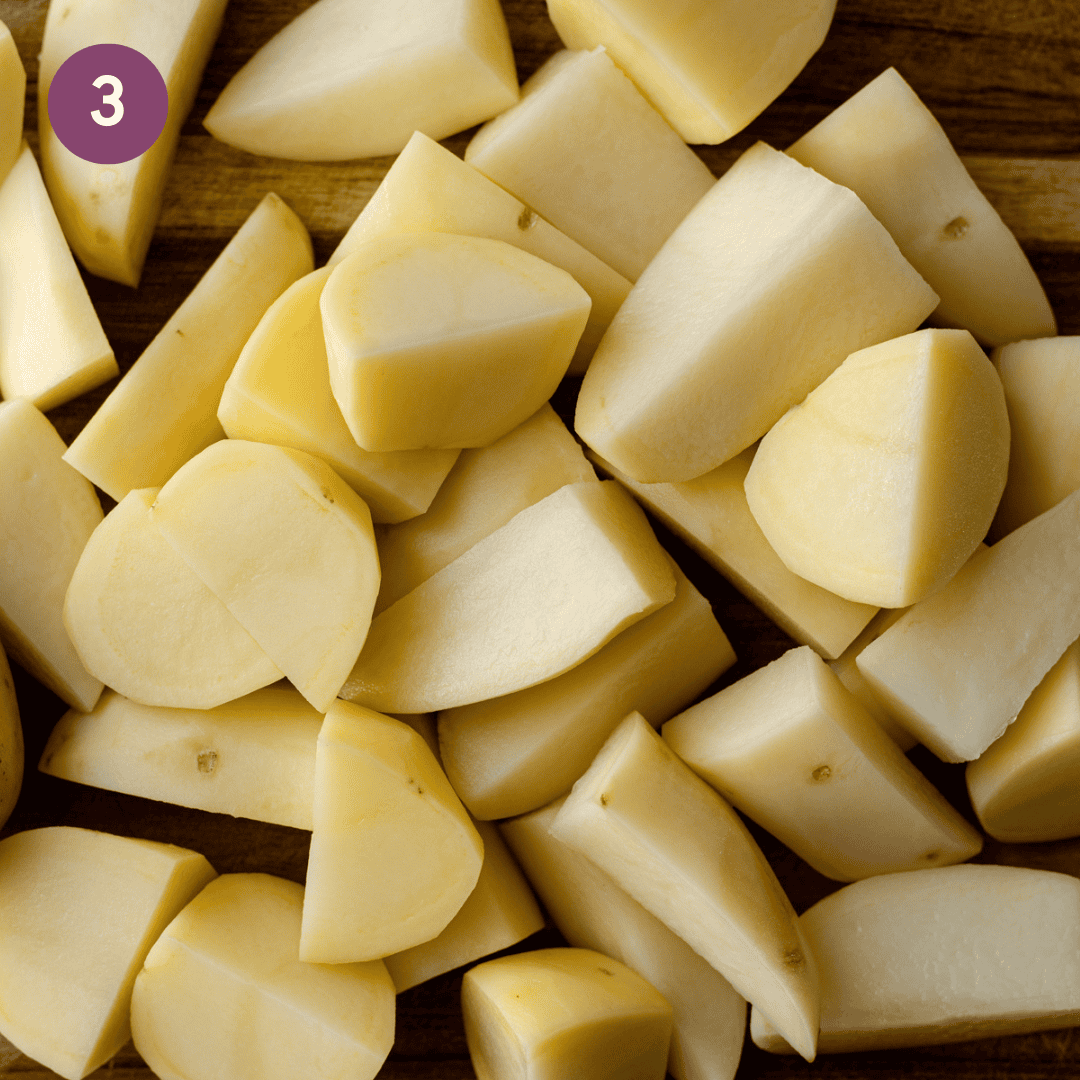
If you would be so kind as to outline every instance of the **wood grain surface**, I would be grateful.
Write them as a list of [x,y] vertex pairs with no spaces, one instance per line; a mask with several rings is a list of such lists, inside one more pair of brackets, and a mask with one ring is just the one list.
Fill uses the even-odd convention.
[[[839,0],[833,26],[825,44],[786,93],[744,132],[720,147],[699,148],[703,158],[718,176],[757,138],[784,148],[883,69],[895,65],[937,115],[981,187],[1017,234],[1048,291],[1063,334],[1080,334],[1080,0]],[[311,0],[232,0],[194,107],[183,133],[141,286],[138,291],[90,277],[86,282],[123,371],[127,370],[267,190],[276,190],[299,214],[313,234],[317,258],[325,259],[389,168],[390,158],[329,165],[260,159],[212,140],[200,122],[235,70]],[[64,711],[61,703],[19,670],[14,672],[26,734],[28,769],[20,802],[2,834],[48,824],[75,824],[180,844],[202,851],[219,871],[265,871],[303,882],[309,835],[292,829],[227,818],[96,790],[44,776],[34,766],[52,725]],[[1080,1029],[901,1052],[832,1056],[811,1064],[764,1054],[747,1042],[738,1078],[978,1080],[1044,1080],[1080,1076]],[[398,1042],[380,1075],[387,1080],[464,1080],[472,1077],[458,1009],[460,974],[449,974],[399,996]],[[771,623],[678,541],[659,528],[661,539],[712,603],[740,658],[717,689],[774,658],[792,645]],[[522,79],[561,46],[540,0],[503,0]],[[28,73],[27,138],[36,149],[36,63],[47,0],[0,0],[0,17],[11,27]],[[988,844],[979,861],[1046,868],[1080,876],[1080,839],[1041,845]],[[799,911],[836,888],[760,829],[753,829]],[[972,821],[961,770],[916,749],[912,759]],[[69,442],[115,384],[111,383],[49,414]],[[151,1075],[130,1046],[97,1074],[120,1080],[148,1080]],[[0,1045],[0,1064],[22,1080],[53,1075]],[[571,414],[577,387],[570,381],[557,393],[556,404],[563,416]],[[550,928],[526,943],[536,948],[561,941]],[[446,142],[460,154],[472,133],[463,133]]]

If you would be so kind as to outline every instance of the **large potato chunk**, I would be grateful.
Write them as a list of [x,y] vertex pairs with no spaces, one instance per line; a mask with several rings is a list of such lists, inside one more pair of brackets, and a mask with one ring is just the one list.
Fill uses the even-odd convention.
[[129,1005],[134,981],[151,946],[171,919],[216,875],[204,856],[179,847],[62,826],[17,833],[0,843],[0,1031],[27,1055],[69,1080],[80,1080],[114,1055],[129,1038]]
[[555,677],[589,657],[615,635],[673,599],[676,585],[669,563],[640,510],[616,484],[588,481],[567,485],[520,513],[376,617],[360,658],[342,690],[342,697],[388,712],[413,713],[450,708],[517,691]]
[[936,295],[904,258],[884,228],[855,195],[761,143],[748,150],[688,215],[649,266],[611,324],[584,378],[577,406],[576,431],[598,453],[631,478],[645,483],[687,480],[706,473],[749,446],[856,350],[914,330],[937,303]]
[[205,118],[205,126],[220,140],[257,154],[303,160],[345,160],[397,153],[417,129],[438,140],[492,117],[518,100],[518,85],[507,27],[498,0],[407,0],[390,5],[372,0],[320,0],[302,13],[258,51],[227,85]]
[[160,1080],[294,1080],[301,1076],[373,1080],[392,1047],[395,1023],[394,989],[382,962],[330,966],[302,963],[297,957],[304,890],[300,885],[264,874],[229,874],[216,879],[172,921],[151,950],[136,980],[131,1003],[131,1029],[136,1048]]

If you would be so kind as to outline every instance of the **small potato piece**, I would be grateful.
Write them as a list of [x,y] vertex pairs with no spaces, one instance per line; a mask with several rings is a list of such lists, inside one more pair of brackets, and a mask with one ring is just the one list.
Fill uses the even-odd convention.
[[4,22],[0,20],[0,186],[17,159],[21,150],[26,89],[26,73],[10,30]]
[[623,964],[591,950],[563,948],[516,954],[483,963],[467,972],[461,988],[467,1044],[479,1080],[664,1080],[672,1022],[671,1006],[654,987]]
[[0,645],[0,828],[6,822],[14,807],[20,791],[24,767],[24,743],[20,716],[11,673],[2,645]]

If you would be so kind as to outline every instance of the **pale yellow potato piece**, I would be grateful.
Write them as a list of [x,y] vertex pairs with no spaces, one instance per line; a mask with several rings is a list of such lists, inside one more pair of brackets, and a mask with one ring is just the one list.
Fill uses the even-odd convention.
[[417,129],[439,140],[498,114],[518,100],[518,83],[507,27],[498,0],[408,0],[388,6],[371,0],[321,0],[304,11],[258,51],[225,87],[203,124],[218,139],[256,154],[302,160],[345,160],[398,153]]
[[300,885],[265,874],[228,874],[213,881],[171,922],[150,952],[136,980],[131,1005],[131,1028],[136,1049],[160,1080],[293,1080],[300,1076],[373,1080],[389,1053],[394,1037],[395,1007],[393,986],[382,962],[329,966],[304,963],[297,958],[304,890]]
[[618,633],[674,599],[675,581],[667,558],[635,503],[616,484],[588,481],[567,485],[520,513],[375,618],[366,644],[340,695],[380,710],[410,713],[450,708],[517,691],[555,677],[586,659]]
[[616,885],[614,881],[590,861],[550,834],[549,828],[564,800],[559,800],[529,814],[499,824],[502,833],[561,933],[572,946],[593,949],[624,963],[652,984],[672,1004],[673,1028],[667,1070],[678,1080],[733,1080],[742,1051],[747,1013],[746,1003],[725,978],[675,934]]
[[[137,286],[161,205],[162,195],[182,127],[194,101],[205,66],[220,29],[227,0],[81,0],[71,0],[64,4],[49,4],[40,57],[38,92],[38,120],[44,176],[60,222],[75,254],[91,273],[131,286]],[[79,50],[104,41],[137,49],[157,67],[167,86],[169,109],[164,129],[151,148],[138,157],[120,164],[103,165],[86,161],[65,148],[51,128],[47,104],[51,80],[62,63]]]
[[586,774],[576,784],[551,825],[552,835],[592,861],[642,906],[682,938],[730,982],[736,991],[763,1010],[808,1061],[814,1058],[818,1026],[819,996],[815,959],[802,934],[795,913],[776,876],[740,818],[722,798],[682,762],[640,715],[632,712],[614,732]]
[[582,375],[610,321],[630,290],[630,282],[498,185],[421,132],[416,132],[402,151],[375,192],[327,262],[331,268],[366,241],[382,235],[428,231],[463,234],[504,241],[567,271],[588,293],[593,303],[567,374]]
[[[124,696],[146,705],[207,710],[279,680],[283,675],[269,657],[161,535],[149,513],[158,489],[144,489],[131,492],[118,504],[88,540],[72,576],[63,605],[63,624],[83,664],[100,680]],[[83,712],[91,711],[97,696],[86,704],[73,706]]]
[[943,586],[969,558],[988,531],[1005,485],[1009,458],[1009,422],[1001,381],[984,353],[967,330],[926,329],[853,353],[801,403],[787,412],[762,439],[745,480],[747,504],[771,546],[793,572],[852,601],[894,608],[910,606]]
[[26,73],[10,30],[4,22],[0,19],[0,186],[19,156],[23,134],[24,105],[26,93]]
[[38,765],[41,772],[75,782],[198,809],[311,830],[316,742],[323,718],[293,688],[273,686],[208,710],[147,707],[107,689],[89,715],[71,709],[55,726]]
[[633,283],[681,221],[714,184],[713,174],[656,112],[601,47],[590,51],[563,51],[550,58],[523,86],[521,101],[481,129],[466,148],[466,161]]
[[6,822],[14,807],[20,791],[24,768],[24,745],[20,715],[10,668],[2,646],[0,644],[0,828]]
[[443,233],[384,235],[365,243],[333,269],[320,297],[331,387],[350,431],[361,448],[374,451],[485,446],[530,417],[552,395],[565,373],[587,320],[591,300],[568,273],[502,241]]
[[1012,843],[1053,841],[1080,835],[1080,803],[1075,795],[1080,781],[1080,642],[1073,643],[1030,695],[1010,729],[965,769],[967,785],[972,804],[984,830],[996,839]]
[[304,225],[279,197],[269,193],[259,204],[173,315],[75,438],[64,459],[119,502],[131,489],[162,486],[184,462],[226,434],[215,416],[222,389],[244,345],[268,307],[293,281],[313,268],[311,243]]
[[385,958],[385,963],[398,993],[444,973],[516,944],[544,928],[544,917],[526,880],[495,826],[486,822],[474,822],[483,842],[484,858],[476,885],[458,912],[442,932],[431,940]]
[[[1072,1026],[1080,1022],[1080,881],[1071,876],[1035,869],[987,865],[969,865],[928,869],[876,877],[852,884],[818,902],[798,920],[818,960],[823,991],[819,1048],[822,1053],[888,1049],[953,1042]],[[756,1045],[777,1053],[791,1052],[783,1038],[755,1006],[750,1031]]]
[[425,513],[413,520],[376,531],[383,578],[375,612],[381,612],[523,510],[568,483],[596,479],[577,442],[547,402],[531,418],[488,446],[463,451]]
[[755,450],[750,448],[700,477],[676,483],[643,484],[633,480],[591,450],[586,456],[604,473],[626,487],[645,508],[708,562],[796,642],[810,646],[826,658],[837,657],[863,629],[876,612],[874,607],[849,601],[810,582],[789,570],[768,542],[747,506],[744,484]]
[[299,957],[313,963],[339,963],[377,959],[415,947],[442,933],[475,888],[483,860],[483,841],[422,737],[408,725],[352,703],[337,701],[329,709],[318,741],[312,834]]
[[992,535],[1000,538],[1053,506],[1080,486],[1080,458],[1075,451],[1080,437],[1080,423],[1071,405],[1080,393],[1080,335],[1013,342],[994,351],[992,356],[1004,389],[1011,431],[1008,479],[992,528]]
[[904,255],[941,298],[931,320],[937,325],[966,328],[983,344],[997,345],[1018,339],[1055,334],[1056,324],[1047,297],[1018,242],[972,179],[939,123],[895,69],[890,67],[786,150],[788,154],[831,180],[853,190],[890,232]]
[[603,1080],[663,1080],[672,1028],[672,1007],[654,987],[624,964],[589,949],[557,948],[506,956],[480,965],[467,972],[462,985],[462,1004],[468,1048],[478,1080],[575,1080],[583,1076]]
[[181,847],[61,826],[16,833],[0,842],[0,906],[5,914],[0,927],[0,1031],[26,1055],[69,1080],[79,1080],[111,1058],[130,1037],[129,1014],[132,986],[150,947],[177,912],[216,875],[204,856]]
[[836,0],[811,0],[807,3],[747,5],[739,0],[683,0],[661,4],[645,0],[548,0],[548,13],[566,47],[585,50],[602,44],[643,94],[687,143],[721,143],[742,129],[786,89],[823,42],[833,16]]
[[102,682],[87,671],[71,643],[63,621],[64,598],[86,542],[102,520],[101,507],[91,485],[61,459],[65,444],[49,421],[24,398],[0,404],[0,640],[13,659],[74,708],[91,709],[102,690]]
[[325,462],[299,450],[229,439],[212,445],[183,466],[159,492],[149,516],[170,545],[317,710],[323,713],[344,683],[366,638],[379,585],[380,574],[370,514],[365,503]]
[[672,750],[735,807],[773,834],[818,871],[833,880],[852,881],[873,875],[963,862],[982,851],[982,837],[921,774],[812,649],[796,648],[665,723],[662,736]]
[[1080,633],[1080,491],[987,549],[974,555],[942,590],[916,605],[858,656],[856,665],[890,712],[921,742],[944,761],[973,761],[1004,733],[1036,686]]
[[656,726],[684,708],[735,662],[735,654],[706,600],[671,561],[677,587],[673,601],[623,631],[589,659],[557,677],[513,694],[443,711],[439,715],[439,737],[446,774],[471,813],[483,819],[504,818],[534,810],[567,791],[586,770],[610,734],[630,710],[637,710]]
[[349,431],[331,389],[319,298],[331,270],[327,266],[296,281],[270,306],[244,345],[222,389],[216,417],[228,438],[271,443],[304,451],[324,460],[366,501],[375,522],[400,522],[425,512],[458,456],[456,450],[424,450],[372,453],[359,448]]
[[25,144],[0,187],[0,299],[0,394],[5,398],[26,397],[44,412],[98,386],[120,371],[63,234],[31,150]]
[[903,257],[891,237],[855,195],[760,142],[745,153],[689,214],[650,265],[614,319],[583,380],[576,413],[576,431],[590,447],[631,478],[646,483],[687,480],[706,473],[748,447],[856,350],[913,331],[937,303],[936,295]]

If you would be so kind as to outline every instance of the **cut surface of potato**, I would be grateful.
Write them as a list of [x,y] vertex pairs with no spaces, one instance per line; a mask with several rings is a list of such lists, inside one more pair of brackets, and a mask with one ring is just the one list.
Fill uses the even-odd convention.
[[62,460],[65,444],[50,422],[28,400],[18,399],[0,403],[0,640],[12,658],[74,708],[91,709],[102,690],[101,681],[89,673],[73,647],[63,621],[64,598],[85,545],[102,519],[101,505],[90,483]]
[[793,572],[848,599],[889,608],[907,607],[938,589],[964,564],[986,534],[1005,486],[1009,457],[1009,422],[1001,383],[990,361],[967,330],[927,329],[854,352],[822,383],[774,424],[760,443],[744,484],[748,506],[772,547]]
[[548,0],[547,9],[563,43],[570,49],[589,49],[602,44],[617,64],[687,143],[719,144],[741,130],[783,92],[823,42],[834,13],[835,0],[813,0],[806,4],[776,5],[747,5],[736,0],[680,0],[676,3],[655,4],[647,0]]
[[369,0],[318,0],[287,25],[241,68],[218,97],[203,123],[216,138],[256,154],[300,160],[346,160],[398,153],[417,129],[434,139],[442,139],[498,114],[518,100],[518,85],[507,25],[497,0],[407,0],[390,6]]
[[312,835],[299,957],[313,963],[340,963],[381,958],[421,944],[442,933],[475,888],[483,860],[483,842],[424,739],[408,725],[359,706],[337,700],[329,709],[318,741]]
[[688,480],[708,472],[749,446],[856,350],[913,331],[936,304],[937,296],[903,257],[889,234],[854,194],[760,142],[747,151],[687,216],[649,266],[611,324],[583,380],[575,421],[577,432],[591,448],[631,478],[646,483]]
[[387,235],[366,242],[334,268],[320,298],[332,390],[351,433],[361,447],[374,451],[485,446],[521,424],[549,399],[568,368],[592,305],[588,295],[567,272],[502,241],[435,232]]
[[632,712],[614,732],[585,775],[576,784],[551,825],[551,834],[593,862],[639,903],[668,926],[723,975],[739,993],[762,1009],[808,1061],[814,1058],[818,1025],[819,995],[815,959],[802,934],[792,906],[761,851],[734,810],[682,762],[640,715]]
[[4,22],[0,19],[0,186],[17,159],[21,150],[26,89],[26,73],[10,30]]
[[215,415],[225,381],[266,309],[293,281],[313,268],[311,243],[304,225],[277,195],[267,194],[173,315],[75,438],[64,459],[118,502],[132,489],[162,486],[182,464],[225,434]]
[[563,51],[554,55],[523,85],[521,101],[481,129],[467,147],[464,159],[630,281],[635,281],[674,229],[715,182],[711,172],[649,104],[601,47],[588,52]]
[[24,745],[21,721],[10,668],[2,645],[0,645],[0,828],[6,822],[16,803],[21,788],[24,766]]
[[316,742],[323,719],[295,689],[275,685],[207,710],[144,706],[107,689],[89,715],[72,709],[55,726],[38,765],[42,772],[79,783],[189,807],[311,830]]
[[382,961],[331,966],[303,963],[297,957],[304,889],[291,881],[258,873],[224,875],[212,882],[169,924],[151,950],[136,980],[131,1004],[132,1032],[136,1049],[161,1080],[291,1080],[300,1076],[373,1080],[391,1050],[395,1025],[394,988]]
[[685,707],[735,662],[735,655],[708,602],[671,561],[677,587],[673,601],[622,632],[591,657],[558,677],[513,694],[440,712],[439,739],[447,775],[471,813],[483,819],[500,819],[533,810],[566,791],[586,770],[610,734],[631,709],[639,711],[656,726]]
[[0,929],[0,1031],[27,1055],[69,1080],[79,1080],[112,1057],[130,1037],[129,1010],[133,983],[151,946],[176,913],[216,875],[203,855],[179,847],[64,826],[15,833],[0,842],[0,906],[5,914]]
[[652,984],[672,1004],[673,1024],[668,1070],[678,1080],[733,1080],[742,1051],[747,1013],[746,1003],[721,974],[625,892],[599,868],[548,832],[563,799],[528,814],[500,823],[500,829],[559,930],[572,946],[596,950],[625,964]]
[[664,1080],[672,1022],[671,1006],[653,986],[622,963],[589,949],[557,948],[516,954],[487,962],[467,971],[461,988],[467,1044],[478,1080],[567,1080],[585,1076],[598,1080]]
[[490,179],[421,132],[416,131],[331,256],[328,265],[333,267],[365,241],[387,234],[430,231],[477,236],[507,242],[569,272],[593,300],[589,316],[567,374],[582,374],[607,326],[630,290],[630,282]]
[[980,852],[983,840],[886,735],[816,653],[806,646],[793,650],[665,723],[662,736],[675,753],[737,808],[774,835],[825,876],[842,881],[965,861]]
[[229,439],[214,444],[186,463],[159,492],[150,512],[152,522],[180,556],[316,709],[323,713],[340,689],[366,638],[380,578],[370,512],[358,495],[322,460],[290,448]]
[[931,320],[938,325],[966,328],[983,344],[998,345],[1015,340],[1056,334],[1056,324],[1047,297],[1017,240],[973,180],[938,122],[895,68],[889,68],[787,149],[789,155],[831,180],[853,190],[889,231],[904,255],[941,298]]
[[619,632],[674,599],[676,579],[642,512],[616,484],[587,481],[565,486],[520,513],[376,617],[363,651],[340,694],[345,698],[385,711],[413,713],[449,708],[517,691],[554,677],[585,660]]
[[[277,681],[283,676],[264,651],[161,535],[149,513],[158,489],[133,490],[110,513],[85,544],[63,603],[64,626],[85,668],[117,692],[141,704],[177,708],[209,709]],[[74,706],[84,713],[93,709],[94,701]]]
[[[801,928],[818,958],[823,993],[819,1047],[822,1053],[887,1049],[952,1042],[1072,1026],[1080,1021],[1080,883],[1074,877],[1042,870],[992,865],[973,865],[936,868],[874,877],[848,886],[818,902],[800,917]],[[751,1033],[756,1045],[774,1052],[792,1052],[756,1007],[752,1013]]]
[[[136,287],[160,210],[163,191],[184,122],[195,99],[204,68],[219,32],[227,0],[146,0],[134,5],[127,0],[72,0],[66,4],[49,5],[41,51],[38,90],[38,116],[44,175],[58,216],[74,253],[91,273]],[[80,50],[103,41],[136,49],[152,62],[165,81],[169,105],[165,127],[149,150],[125,163],[102,165],[79,158],[59,141],[49,122],[48,95],[52,79],[63,62]]]
[[0,187],[0,297],[0,394],[5,398],[26,397],[45,412],[97,386],[118,374],[119,369],[63,233],[31,150],[25,144]]

